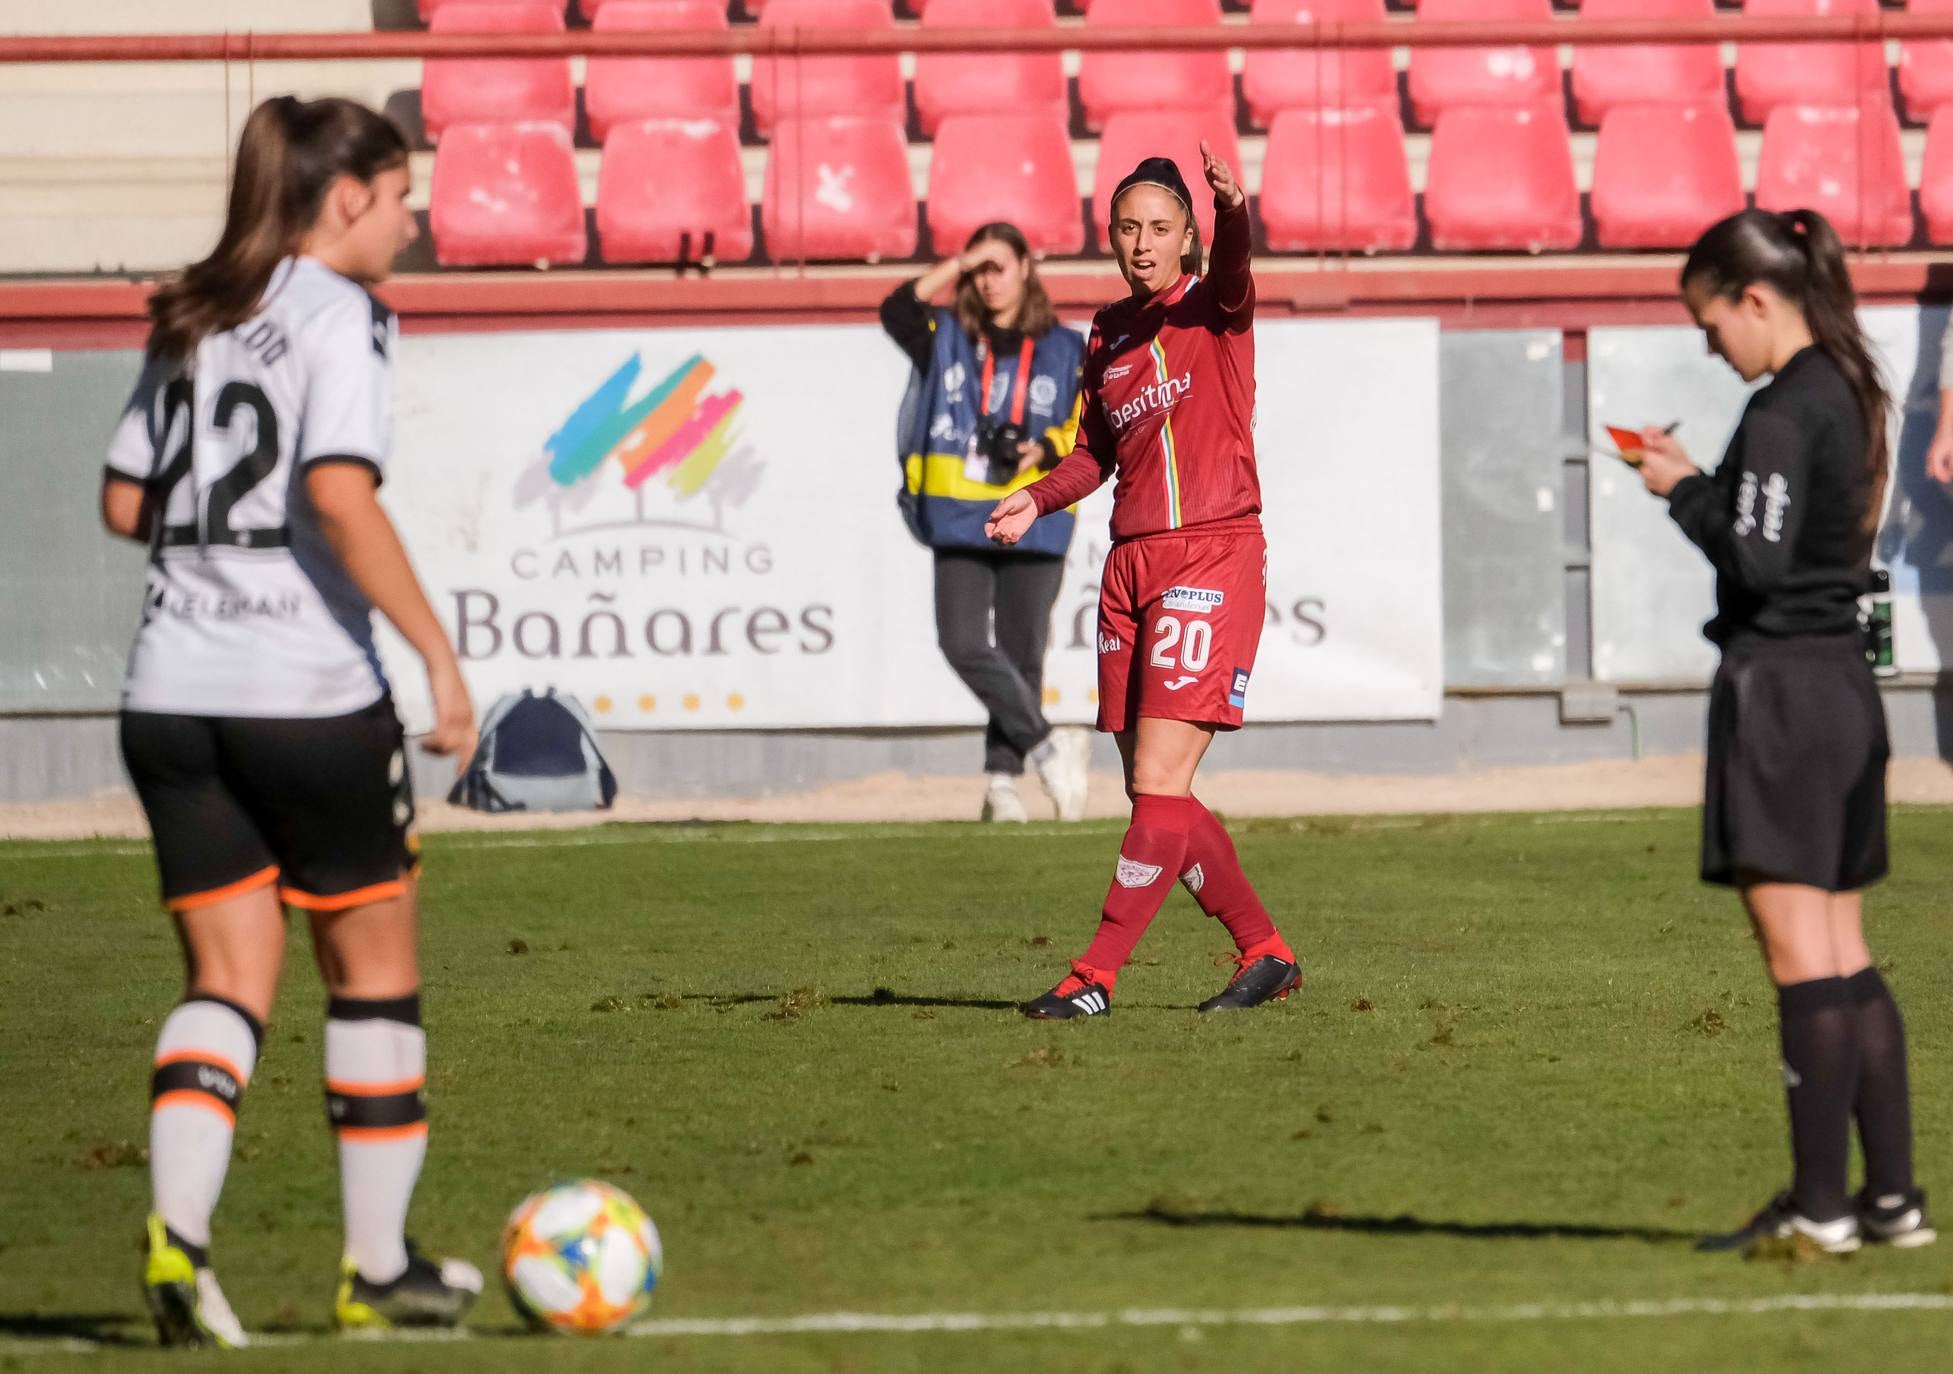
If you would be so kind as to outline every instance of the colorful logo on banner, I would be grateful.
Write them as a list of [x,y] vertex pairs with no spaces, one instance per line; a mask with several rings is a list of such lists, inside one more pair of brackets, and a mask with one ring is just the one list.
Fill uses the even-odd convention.
[[[615,528],[619,523],[696,528],[724,532],[724,511],[743,504],[755,491],[762,468],[751,448],[739,444],[738,422],[746,397],[735,387],[707,394],[718,369],[702,355],[694,354],[638,396],[645,371],[641,354],[633,354],[583,401],[543,444],[545,482],[525,481],[522,504],[544,497],[555,512],[557,537],[592,528]],[[703,499],[696,518],[675,518],[646,501],[647,493],[661,490],[681,505]],[[588,515],[575,528],[565,526],[566,514]],[[615,504],[620,492],[630,496],[629,515]]]

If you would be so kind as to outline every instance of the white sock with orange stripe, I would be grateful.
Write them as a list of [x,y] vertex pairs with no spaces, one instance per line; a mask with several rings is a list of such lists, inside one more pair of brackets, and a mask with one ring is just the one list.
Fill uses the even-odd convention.
[[330,999],[325,1036],[326,1095],[329,1119],[338,1138],[347,1254],[366,1280],[384,1285],[406,1270],[405,1218],[426,1151],[425,1042],[417,993],[395,1000]]
[[211,1218],[227,1173],[235,1128],[235,1114],[254,1068],[264,1027],[245,1009],[221,999],[199,995],[183,1002],[168,1016],[159,1035],[151,1086],[150,1161],[153,1208],[177,1238],[201,1249],[209,1246]]

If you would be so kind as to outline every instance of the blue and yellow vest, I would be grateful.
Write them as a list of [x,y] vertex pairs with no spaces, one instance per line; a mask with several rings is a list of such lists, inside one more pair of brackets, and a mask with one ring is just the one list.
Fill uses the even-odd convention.
[[[913,535],[931,548],[974,547],[1002,551],[984,536],[983,523],[1001,497],[1037,480],[1043,473],[1035,468],[1000,486],[983,479],[981,459],[972,464],[969,453],[983,401],[993,417],[1008,409],[1022,357],[1016,352],[993,359],[992,397],[977,398],[983,366],[978,350],[949,308],[931,309],[932,353],[929,372],[914,371],[898,419],[898,439],[906,483],[897,497]],[[1030,438],[1049,437],[1062,458],[1074,445],[1085,342],[1075,330],[1059,324],[1035,343],[1026,393],[1024,427]],[[1054,512],[1036,522],[1015,551],[1060,556],[1067,550],[1075,522],[1073,511]]]

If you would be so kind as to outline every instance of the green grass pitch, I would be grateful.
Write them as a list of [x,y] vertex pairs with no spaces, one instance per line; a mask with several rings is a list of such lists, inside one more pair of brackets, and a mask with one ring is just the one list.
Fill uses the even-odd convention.
[[[282,999],[240,1119],[239,1149],[215,1228],[217,1269],[248,1328],[316,1338],[237,1358],[238,1367],[274,1370],[1561,1370],[1946,1368],[1953,1313],[1943,1310],[1523,1317],[1521,1306],[1953,1293],[1953,1245],[1818,1261],[1695,1256],[1690,1236],[1738,1222],[1788,1177],[1772,997],[1732,895],[1695,882],[1693,812],[1239,823],[1242,859],[1305,964],[1306,988],[1284,1005],[1205,1020],[1190,1008],[1225,982],[1226,935],[1176,892],[1122,980],[1110,1019],[1050,1026],[1021,1021],[1011,1003],[1049,987],[1089,935],[1120,831],[1115,826],[609,827],[572,834],[437,836],[428,840],[424,943],[433,1139],[411,1224],[428,1249],[493,1265],[501,1220],[526,1191],[564,1176],[599,1175],[635,1193],[662,1225],[669,1258],[656,1318],[780,1317],[811,1313],[1113,1313],[1130,1308],[1404,1307],[1413,1319],[1059,1331],[654,1336],[579,1343],[520,1338],[497,1286],[474,1313],[467,1345],[338,1345],[324,1334],[338,1236],[337,1181],[319,1086],[321,993],[296,930]],[[182,1369],[153,1349],[136,1290],[148,1057],[181,975],[144,846],[0,845],[0,1369]],[[1894,816],[1897,874],[1869,900],[1872,941],[1909,1016],[1921,1181],[1953,1190],[1953,815],[1919,809]]]

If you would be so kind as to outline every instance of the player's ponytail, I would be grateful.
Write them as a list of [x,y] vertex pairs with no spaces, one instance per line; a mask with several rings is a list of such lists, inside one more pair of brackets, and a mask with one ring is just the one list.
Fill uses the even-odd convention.
[[1856,299],[1840,239],[1826,218],[1815,210],[1801,209],[1780,213],[1752,208],[1728,217],[1707,230],[1690,251],[1680,277],[1684,285],[1696,280],[1717,296],[1735,301],[1750,284],[1765,283],[1800,310],[1817,346],[1829,356],[1857,395],[1865,425],[1867,506],[1862,518],[1866,535],[1875,533],[1882,515],[1889,463],[1888,417],[1890,394],[1856,315]]
[[330,98],[306,102],[282,95],[260,103],[248,117],[240,139],[225,223],[217,246],[210,255],[159,286],[149,302],[151,354],[174,362],[189,357],[204,336],[236,327],[256,313],[279,262],[294,252],[317,220],[327,191],[338,176],[350,175],[364,182],[408,159],[405,137],[389,119],[349,100]]
[[1809,265],[1808,288],[1802,307],[1816,344],[1830,355],[1858,397],[1867,425],[1866,457],[1869,504],[1866,514],[1866,529],[1875,532],[1883,510],[1888,468],[1888,394],[1881,372],[1856,315],[1856,298],[1840,239],[1826,218],[1814,209],[1791,210],[1785,217],[1804,248]]

